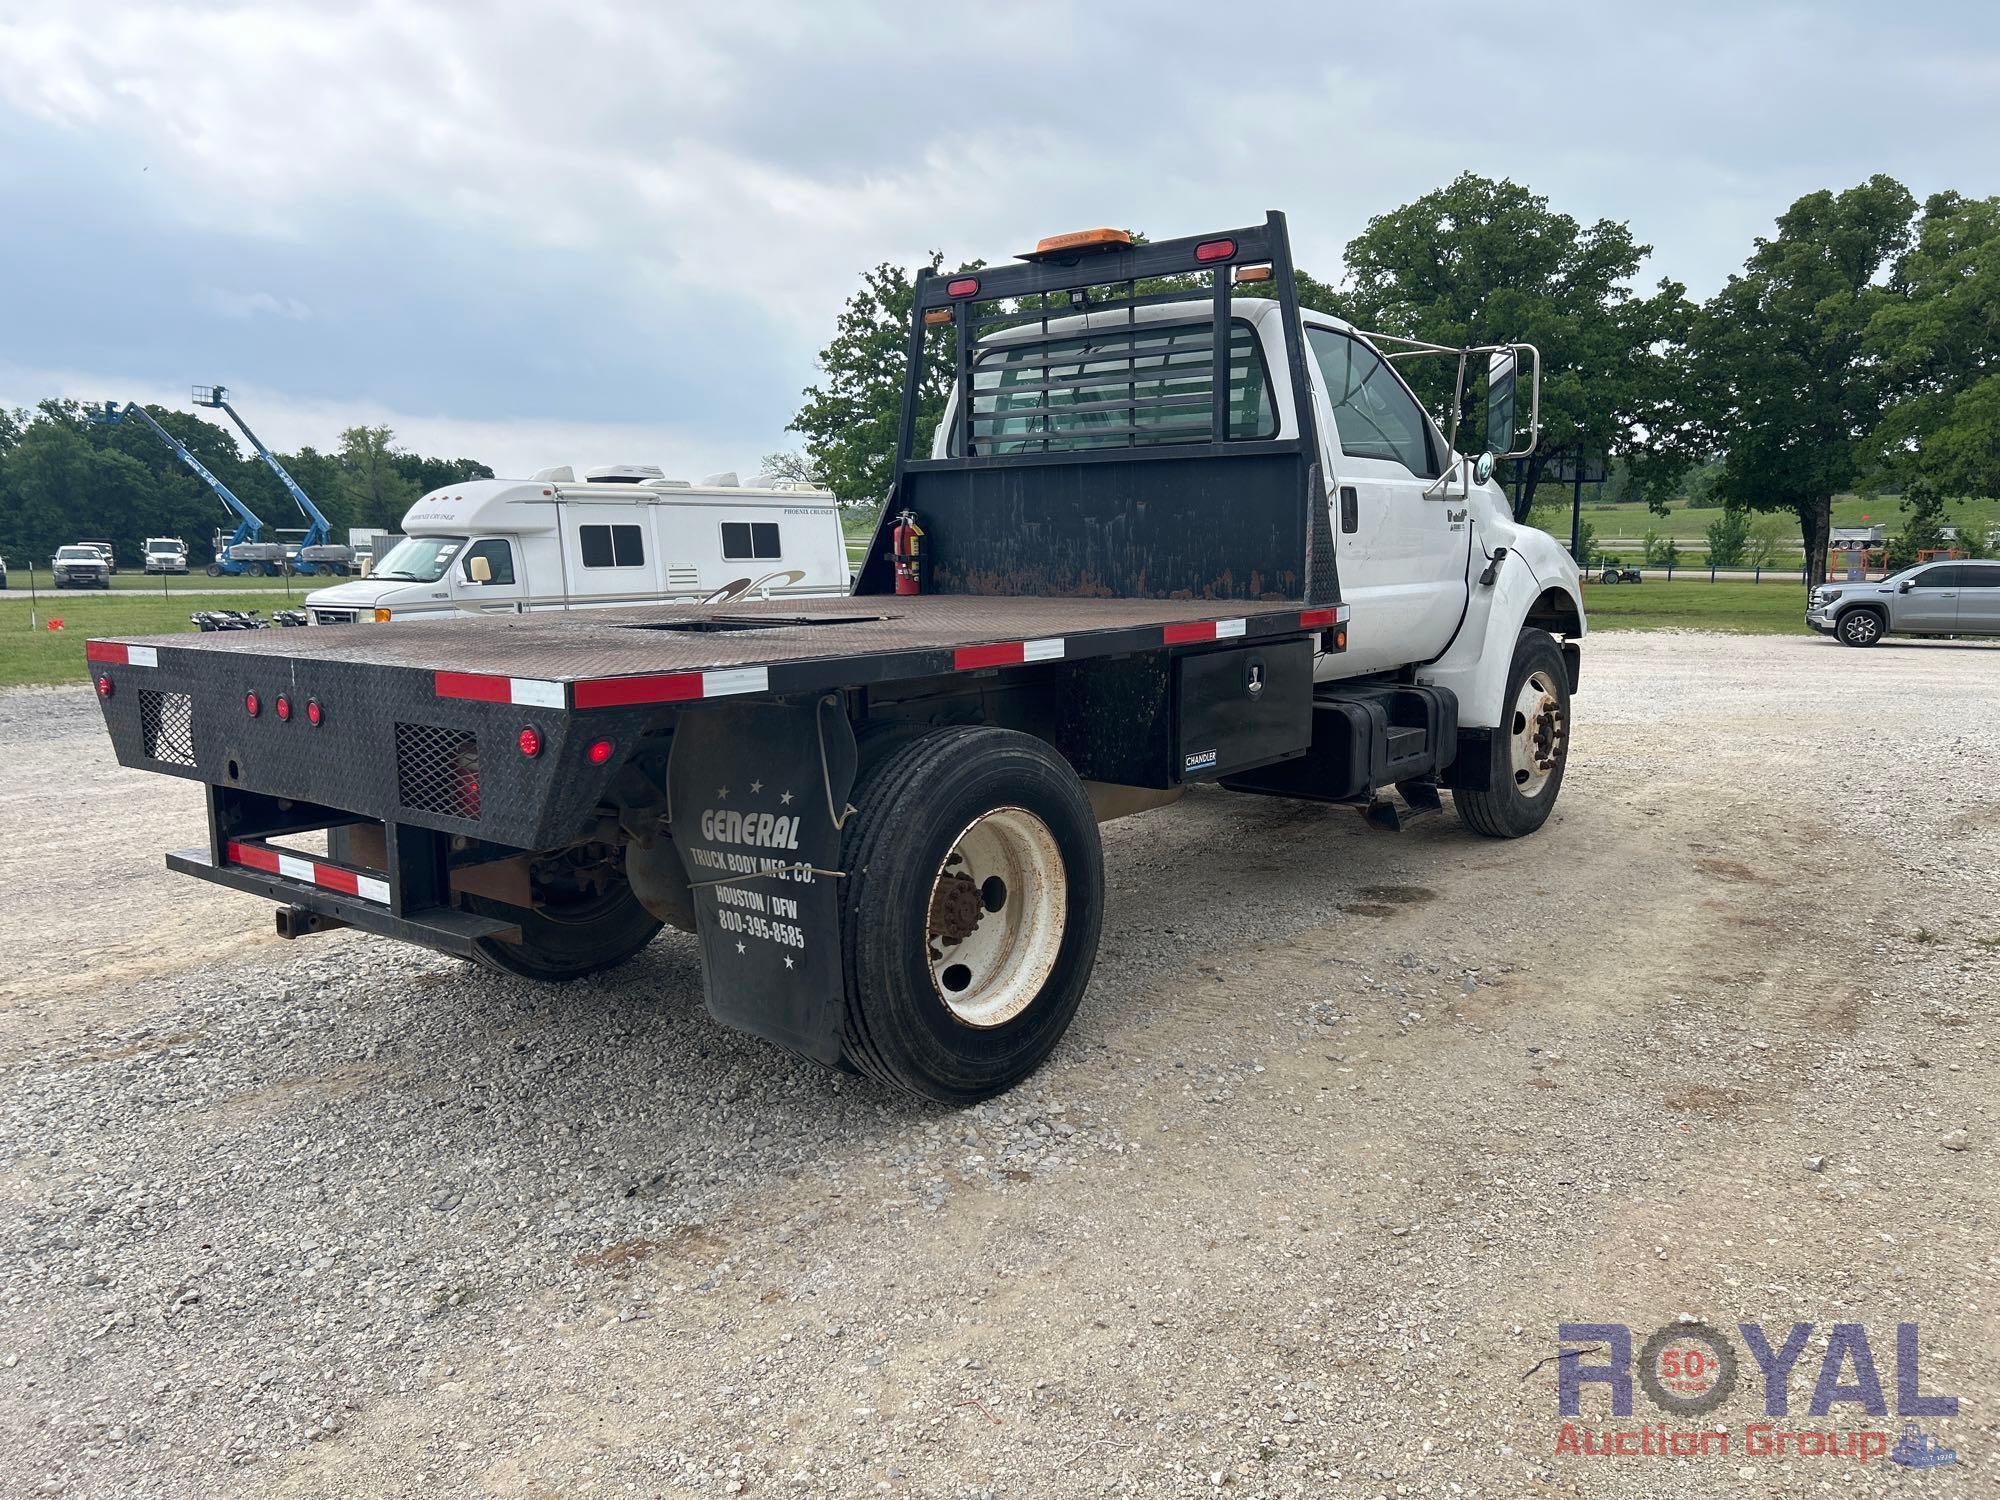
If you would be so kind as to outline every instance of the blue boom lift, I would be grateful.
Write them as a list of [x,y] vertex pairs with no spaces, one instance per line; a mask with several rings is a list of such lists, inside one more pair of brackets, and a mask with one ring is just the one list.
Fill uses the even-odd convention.
[[228,401],[226,388],[219,385],[198,385],[193,387],[192,398],[195,404],[225,411],[288,490],[310,524],[297,550],[295,566],[297,572],[309,574],[324,572],[344,575],[352,571],[354,554],[352,548],[332,542],[329,520]]
[[207,567],[208,576],[252,574],[279,576],[286,564],[286,549],[282,543],[262,541],[264,523],[232,491],[138,403],[129,401],[122,409],[109,402],[86,411],[91,421],[106,424],[122,422],[127,416],[136,415],[153,434],[209,485],[238,523],[226,543],[217,531],[214,559]]

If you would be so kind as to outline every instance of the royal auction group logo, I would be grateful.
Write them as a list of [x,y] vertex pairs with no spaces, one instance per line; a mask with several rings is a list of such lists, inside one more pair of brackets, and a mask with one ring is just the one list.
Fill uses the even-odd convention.
[[[1956,1417],[1957,1397],[1922,1391],[1919,1326],[1912,1322],[1896,1323],[1888,1386],[1866,1324],[1832,1324],[1815,1371],[1806,1356],[1815,1325],[1795,1322],[1778,1339],[1755,1321],[1736,1324],[1737,1342],[1712,1325],[1691,1321],[1666,1325],[1639,1341],[1627,1324],[1565,1323],[1559,1325],[1557,1457],[1626,1459],[1742,1456],[1763,1459],[1889,1462],[1917,1469],[1956,1463],[1956,1453],[1923,1430],[1918,1419]],[[1746,1361],[1762,1376],[1764,1420],[1734,1425],[1711,1417],[1734,1395]],[[1581,1421],[1587,1388],[1604,1387],[1613,1419],[1633,1418],[1635,1386],[1663,1417],[1602,1428]],[[1793,1390],[1812,1377],[1802,1422],[1792,1409]],[[1876,1423],[1891,1414],[1890,1391],[1900,1433]]]

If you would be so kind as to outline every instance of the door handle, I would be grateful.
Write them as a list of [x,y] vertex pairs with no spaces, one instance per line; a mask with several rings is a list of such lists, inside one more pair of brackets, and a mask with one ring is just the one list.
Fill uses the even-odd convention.
[[1352,534],[1358,531],[1358,493],[1354,486],[1343,485],[1339,487],[1340,528],[1343,533]]

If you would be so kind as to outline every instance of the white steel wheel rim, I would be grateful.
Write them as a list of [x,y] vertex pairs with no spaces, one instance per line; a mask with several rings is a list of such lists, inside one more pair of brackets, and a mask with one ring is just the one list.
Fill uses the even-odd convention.
[[1516,697],[1510,727],[1510,766],[1516,790],[1526,798],[1535,799],[1545,790],[1561,761],[1565,748],[1566,726],[1561,701],[1546,670],[1531,671]]
[[1067,879],[1061,852],[1047,824],[1037,815],[1019,806],[1005,806],[980,815],[959,834],[934,875],[927,905],[926,957],[934,989],[953,1017],[967,1025],[984,1028],[1002,1026],[1019,1015],[1042,989],[1058,958],[1066,925]]

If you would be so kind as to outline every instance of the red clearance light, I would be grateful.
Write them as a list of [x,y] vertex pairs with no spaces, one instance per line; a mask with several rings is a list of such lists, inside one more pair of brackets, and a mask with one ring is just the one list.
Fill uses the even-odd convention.
[[315,728],[321,727],[324,721],[325,713],[321,705],[316,698],[309,698],[306,708],[306,716],[310,725]]
[[614,752],[613,742],[608,739],[599,739],[590,745],[587,752],[588,758],[592,764],[599,765],[606,764]]
[[261,711],[261,700],[255,691],[246,692],[244,703],[247,716],[254,718],[258,717]]
[[1195,247],[1194,256],[1197,262],[1208,262],[1228,259],[1236,253],[1236,242],[1232,239],[1219,239],[1200,243]]
[[277,717],[280,721],[289,722],[292,716],[292,706],[288,696],[281,694],[276,698],[274,706]]
[[955,278],[948,282],[946,288],[947,295],[956,298],[970,297],[977,294],[980,284],[977,278],[969,277]]
[[106,698],[112,696],[114,690],[112,681],[108,675],[100,675],[96,680],[96,689],[101,698]]
[[517,742],[520,753],[526,758],[536,758],[542,751],[542,742],[539,733],[531,726],[525,726],[519,732]]

